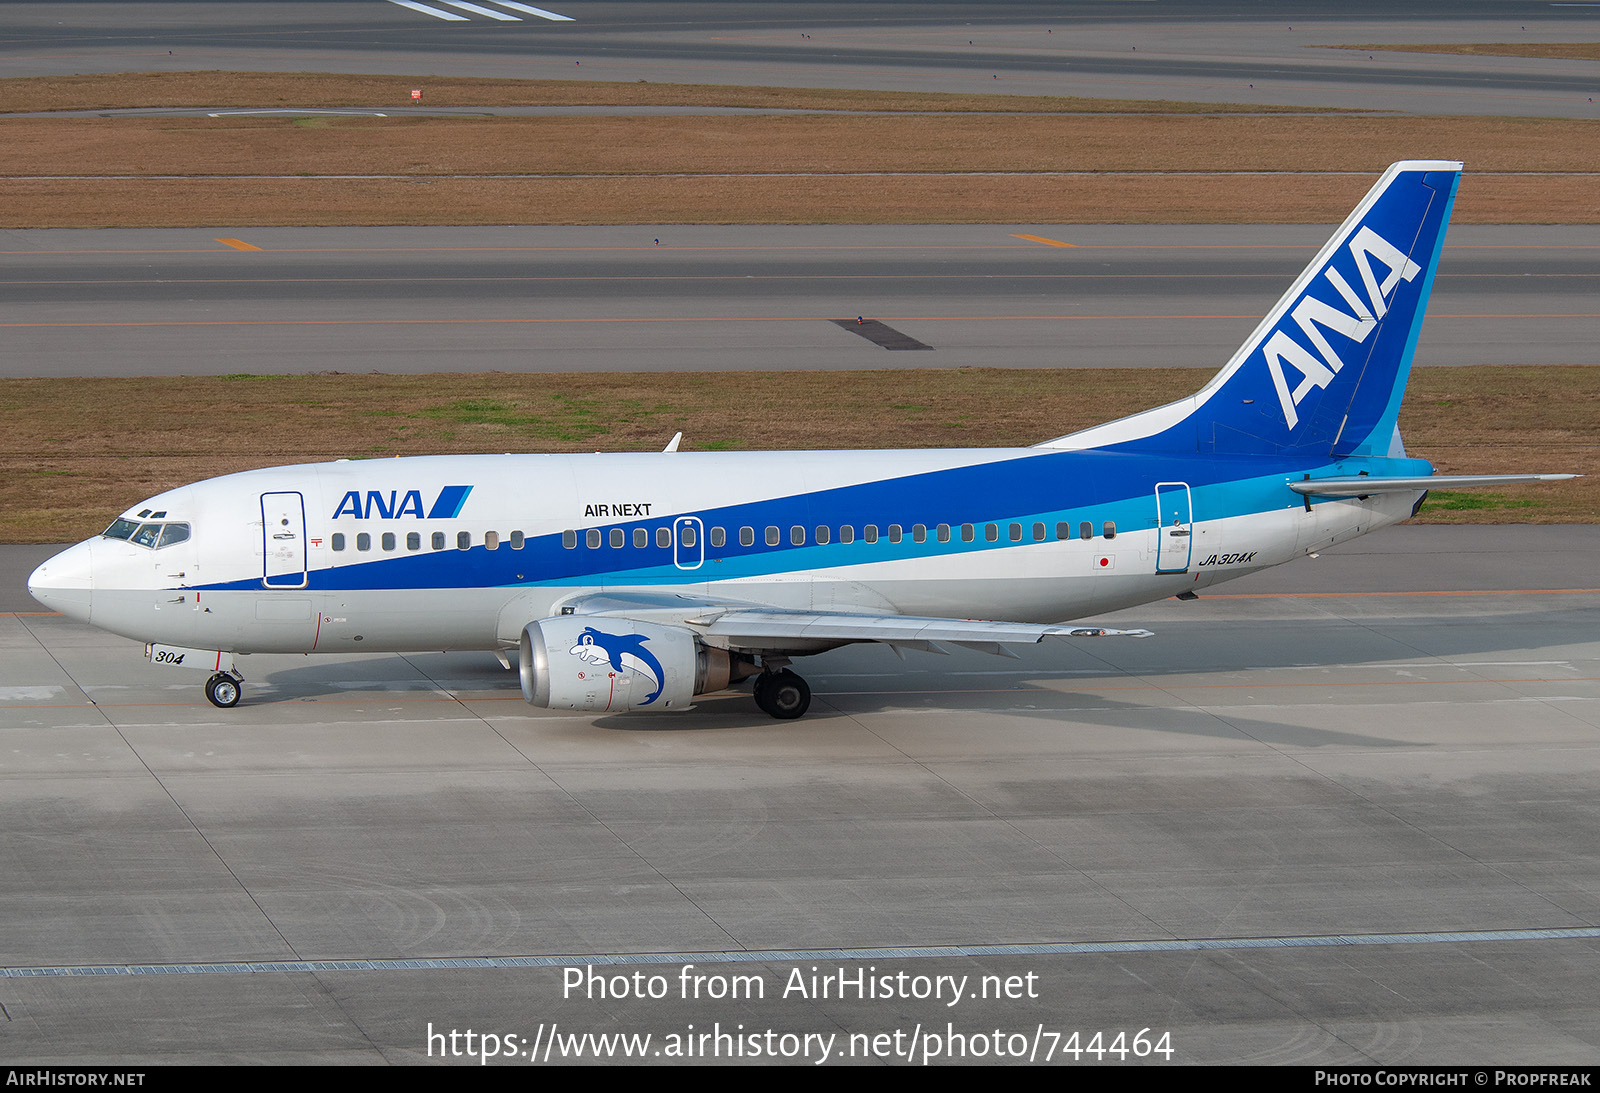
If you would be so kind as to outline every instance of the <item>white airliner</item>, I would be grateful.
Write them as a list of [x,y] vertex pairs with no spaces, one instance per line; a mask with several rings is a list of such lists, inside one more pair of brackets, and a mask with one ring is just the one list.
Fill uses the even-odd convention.
[[175,489],[135,505],[98,536],[60,553],[31,574],[31,595],[60,613],[144,642],[152,663],[209,669],[206,697],[223,708],[239,702],[242,679],[234,657],[248,653],[485,650],[519,663],[523,695],[536,706],[593,711],[686,710],[698,696],[753,676],[756,705],[778,719],[802,716],[811,690],[789,667],[792,658],[862,641],[936,651],[949,644],[995,652],[1053,637],[1148,636],[1064,622],[1189,592],[1327,547],[1411,516],[1428,489],[1572,477],[1568,475],[1435,476],[1428,461],[1405,457],[1396,421],[1462,166],[1426,160],[1392,165],[1219,374],[1196,394],[1159,408],[1024,449],[705,453],[642,454],[448,456],[339,462],[247,471]]

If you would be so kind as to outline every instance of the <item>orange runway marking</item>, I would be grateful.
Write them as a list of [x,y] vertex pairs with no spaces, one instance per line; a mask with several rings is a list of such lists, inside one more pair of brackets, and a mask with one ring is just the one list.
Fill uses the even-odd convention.
[[232,238],[216,238],[215,241],[237,250],[244,251],[259,251],[263,248]]
[[1373,592],[1327,592],[1236,594],[1206,594],[1203,599],[1266,599],[1333,598],[1404,597],[1452,596],[1556,595],[1569,594],[1600,594],[1600,588],[1572,588],[1566,589],[1458,590]]
[[[1341,689],[1384,686],[1458,686],[1470,684],[1514,685],[1540,683],[1600,682],[1600,677],[1534,677],[1503,679],[1372,680],[1346,682],[1306,681],[1267,683],[1257,681],[1209,684],[1178,682],[1124,686],[1097,686],[1086,680],[1074,680],[1073,693],[1137,692],[1150,691],[1167,692],[1182,689],[1258,690],[1292,688]],[[460,704],[491,701],[524,702],[521,693],[503,694],[461,695],[444,693],[402,698],[374,691],[370,697],[348,698],[287,697],[280,699],[266,698],[259,705],[308,704],[345,704],[447,702]],[[198,702],[180,703],[85,703],[26,705],[0,705],[4,710],[67,709],[208,708],[208,704]],[[1021,688],[982,688],[984,689],[816,691],[818,697],[910,694],[925,695],[1024,694]],[[736,697],[742,692],[729,692],[705,697]],[[1467,669],[1471,665],[1443,665]],[[1048,671],[1040,671],[1040,678],[1048,678]]]
[[[1440,686],[1453,687],[1468,684],[1497,684],[1506,685],[1544,683],[1600,682],[1600,677],[1579,677],[1557,678],[1539,677],[1524,679],[1370,680],[1339,683],[1302,681],[1282,683],[1247,682],[1214,684],[1177,682],[1131,686],[1094,686],[1088,680],[1073,688],[1073,693],[1090,693],[1156,691],[1173,691],[1181,689],[1249,689],[1301,688],[1340,689],[1381,686]],[[970,690],[874,690],[831,692],[813,691],[819,697],[910,694],[925,695],[1018,694],[1020,688],[986,688]],[[1039,672],[1041,678],[1048,678],[1048,672]]]
[[[804,322],[831,321],[834,315],[794,315],[786,316],[686,316],[575,318],[506,317],[502,318],[396,318],[245,320],[184,320],[156,321],[12,322],[0,323],[0,329],[118,328],[291,326],[298,325],[359,325],[586,324],[692,323],[697,322]],[[1242,320],[1259,318],[1257,314],[1122,314],[1080,315],[885,315],[881,320],[898,322],[979,321],[1013,321],[1178,320]],[[1478,314],[1432,315],[1429,319],[1600,319],[1600,314],[1569,313],[1565,314]]]
[[[976,244],[803,244],[748,245],[632,244],[577,246],[536,245],[518,246],[383,247],[310,247],[272,248],[273,254],[452,253],[537,253],[678,252],[761,252],[977,250],[1018,249],[1015,244],[999,242]],[[1303,253],[1309,249],[1306,244],[1276,243],[1133,243],[1109,242],[1069,244],[1029,235],[1012,235],[1016,238],[1084,249],[1141,250],[1222,250],[1233,252],[1244,250],[1285,250]],[[0,250],[0,257],[16,255],[35,257],[42,255],[168,255],[213,254],[214,250],[189,248],[157,249],[130,249]],[[1600,250],[1600,244],[1527,244],[1447,243],[1444,250]]]
[[1025,234],[1017,234],[1013,233],[1012,237],[1033,242],[1059,247],[1076,247],[1076,244],[1060,241],[1040,236]]
[[[632,244],[578,246],[533,245],[523,246],[379,247],[314,247],[272,248],[273,254],[324,253],[440,253],[600,252],[731,251],[735,252],[927,250],[974,250],[1017,249],[1014,244],[995,242],[978,244],[819,244],[797,245],[734,245]],[[23,255],[35,257],[43,255],[159,255],[214,254],[210,249],[176,248],[172,249],[138,249],[0,250],[0,256]],[[1304,246],[1264,244],[1260,247],[1305,250]],[[1251,245],[1242,244],[1238,246],[1217,246],[1208,249],[1237,250]]]

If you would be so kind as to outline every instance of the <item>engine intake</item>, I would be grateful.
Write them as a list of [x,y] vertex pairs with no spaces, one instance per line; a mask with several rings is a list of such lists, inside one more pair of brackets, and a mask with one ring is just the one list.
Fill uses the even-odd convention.
[[718,690],[757,671],[754,665],[723,650],[704,646],[694,633],[680,627],[606,616],[562,616],[543,619],[525,626],[519,642],[519,669],[523,695],[528,702],[544,708],[593,711],[678,710],[689,708],[695,695]]

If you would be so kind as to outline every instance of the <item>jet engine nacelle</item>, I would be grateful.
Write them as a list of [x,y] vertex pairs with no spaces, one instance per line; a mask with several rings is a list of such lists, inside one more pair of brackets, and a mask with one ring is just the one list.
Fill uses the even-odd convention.
[[594,616],[563,616],[543,619],[525,626],[520,639],[519,663],[522,691],[528,702],[544,708],[594,711],[679,710],[690,707],[694,694],[726,687],[729,676],[726,666],[727,652],[704,647],[693,633],[683,628],[622,618]]

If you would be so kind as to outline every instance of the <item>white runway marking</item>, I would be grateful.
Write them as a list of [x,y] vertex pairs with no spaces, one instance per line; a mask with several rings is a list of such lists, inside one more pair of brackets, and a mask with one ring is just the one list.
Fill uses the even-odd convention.
[[46,701],[65,693],[65,688],[54,685],[28,686],[0,686],[0,701]]
[[367,116],[388,117],[385,113],[368,110],[306,109],[293,109],[271,108],[265,109],[224,111],[208,113],[206,116],[214,118],[237,116],[256,116],[279,115],[305,116],[316,115],[349,116]]
[[552,21],[574,21],[572,17],[562,15],[540,8],[535,7],[510,0],[495,0],[500,6]]
[[256,974],[276,972],[385,971],[537,967],[774,963],[816,960],[846,961],[993,956],[1085,955],[1093,954],[1335,947],[1587,939],[1600,938],[1600,926],[1447,932],[1427,931],[1408,933],[1105,941],[1096,942],[819,949],[483,957],[476,956],[400,959],[348,959],[144,964],[0,967],[0,979],[18,978],[220,974]]
[[500,21],[520,21],[517,17],[487,8],[462,0],[442,0],[452,7],[467,11]]
[[388,0],[392,3],[437,18],[450,21],[469,21],[467,17],[450,12],[411,0]]
[[[450,7],[498,21],[507,22],[522,22],[518,16],[464,0],[434,0]],[[417,0],[389,0],[389,2],[439,19],[450,21],[470,21],[469,16],[460,14]],[[510,0],[492,0],[500,7],[550,21],[567,22],[576,21],[572,18],[549,10]]]

